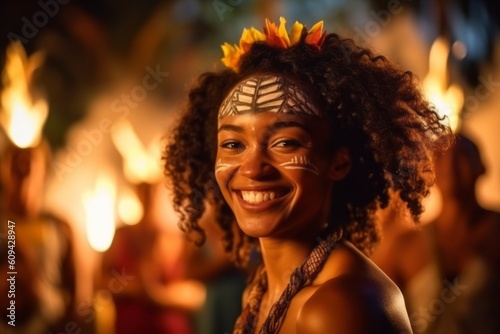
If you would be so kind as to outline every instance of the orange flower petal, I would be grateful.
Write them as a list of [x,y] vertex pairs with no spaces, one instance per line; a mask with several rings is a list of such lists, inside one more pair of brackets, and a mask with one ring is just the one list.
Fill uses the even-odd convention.
[[243,52],[238,46],[234,45],[232,45],[226,42],[221,47],[223,51],[224,55],[225,56],[221,59],[224,65],[236,71],[238,69],[240,58],[243,53]]
[[250,32],[252,35],[254,40],[257,41],[264,41],[265,39],[265,35],[261,32],[255,28],[253,27],[251,27]]
[[278,29],[279,36],[283,42],[283,44],[286,46],[284,47],[289,47],[291,45],[288,33],[286,29],[286,21],[284,17],[280,17],[280,25]]
[[286,45],[284,41],[280,37],[278,29],[275,24],[266,19],[265,21],[265,25],[264,30],[265,30],[266,40],[269,45],[277,47],[286,48]]
[[308,35],[307,35],[305,40],[307,44],[319,46],[323,40],[324,38],[323,25],[323,21],[319,21],[310,29]]
[[296,21],[292,27],[291,29],[290,40],[291,45],[293,45],[297,44],[300,40],[301,34],[304,27],[303,24],[302,24],[297,21]]
[[243,30],[242,36],[240,40],[240,47],[243,51],[244,52],[248,52],[252,44],[259,41],[264,41],[266,37],[265,36],[265,35],[253,27],[249,29],[244,28],[246,29]]

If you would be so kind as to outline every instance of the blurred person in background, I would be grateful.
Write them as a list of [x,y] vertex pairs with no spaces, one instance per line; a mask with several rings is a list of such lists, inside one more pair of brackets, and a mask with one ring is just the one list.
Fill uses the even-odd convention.
[[[500,242],[500,213],[483,208],[478,202],[475,190],[478,179],[486,172],[479,149],[473,141],[463,134],[458,134],[456,138],[455,144],[441,156],[436,157],[436,185],[442,197],[442,207],[438,217],[418,230],[412,230],[405,232],[391,242],[394,255],[384,259],[374,258],[376,262],[389,263],[387,274],[398,283],[405,297],[414,333],[439,334],[487,334],[500,333],[500,303]],[[406,208],[402,208],[400,215],[405,213]]]
[[223,246],[223,238],[224,234],[220,227],[215,223],[215,215],[208,202],[208,209],[200,221],[206,233],[206,241],[200,248],[191,242],[186,243],[187,249],[186,276],[191,279],[199,280],[206,285],[206,298],[202,308],[197,311],[194,317],[196,333],[201,334],[218,334],[231,332],[235,322],[241,311],[241,296],[246,284],[246,273],[232,263]]
[[186,279],[186,266],[185,239],[172,222],[164,222],[156,216],[158,201],[158,190],[163,184],[155,184],[143,183],[138,185],[138,194],[144,208],[144,216],[137,225],[125,225],[117,229],[111,247],[103,254],[102,269],[98,285],[107,289],[110,281],[115,279],[116,273],[127,276],[127,283],[123,287],[112,292],[116,313],[114,330],[116,334],[156,333],[161,334],[186,334],[193,333],[191,315],[202,306],[205,299],[205,288],[203,284],[197,281]]
[[[427,306],[418,297],[418,289],[408,296],[410,304],[417,302],[413,307],[417,315],[427,308],[431,315],[426,332],[431,333],[467,334],[476,333],[487,334],[500,333],[500,284],[500,213],[483,208],[478,202],[476,195],[476,182],[486,171],[478,146],[467,136],[460,134],[456,136],[456,144],[442,156],[436,158],[436,184],[442,196],[442,209],[438,217],[424,228],[423,235],[431,255],[421,257],[429,260],[420,270],[435,281],[420,281],[431,291],[433,287],[437,293]],[[421,332],[419,326],[424,327],[423,317],[416,316],[415,321],[415,331]],[[434,277],[430,273],[435,270]],[[439,304],[439,308],[433,304]]]
[[[65,331],[65,326],[75,320],[75,296],[77,287],[73,235],[69,224],[52,213],[44,212],[42,204],[46,171],[51,156],[47,142],[43,141],[35,147],[21,148],[9,143],[0,161],[2,191],[0,235],[0,290],[2,310],[1,333],[27,333],[32,334]],[[6,305],[10,301],[6,298],[9,287],[4,276],[9,271],[7,257],[7,220],[15,222],[15,272],[17,272],[15,283],[16,322],[15,327],[8,325],[5,315]]]

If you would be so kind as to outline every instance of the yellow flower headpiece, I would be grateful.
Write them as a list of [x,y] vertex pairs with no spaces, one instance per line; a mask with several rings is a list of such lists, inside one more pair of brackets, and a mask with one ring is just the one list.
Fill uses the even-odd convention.
[[[239,45],[232,45],[226,42],[221,46],[224,54],[222,61],[224,65],[236,71],[238,71],[241,56],[250,50],[251,44],[258,42],[264,42],[269,45],[285,49],[297,44],[300,40],[304,25],[296,21],[293,25],[289,36],[285,26],[286,22],[285,17],[280,17],[280,24],[278,28],[275,23],[265,19],[264,34],[253,27],[249,29],[245,28],[240,39]],[[322,45],[326,34],[323,30],[323,21],[319,21],[308,31],[305,39],[305,43],[319,47]]]

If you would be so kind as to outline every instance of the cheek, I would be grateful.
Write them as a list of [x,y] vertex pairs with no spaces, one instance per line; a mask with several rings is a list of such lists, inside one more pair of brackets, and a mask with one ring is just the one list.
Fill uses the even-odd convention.
[[229,179],[230,179],[231,175],[233,175],[237,165],[233,163],[230,163],[226,162],[219,158],[216,163],[215,168],[215,174],[216,180],[219,186],[222,190],[224,192]]
[[294,156],[278,165],[282,170],[287,171],[302,171],[308,173],[310,173],[314,175],[319,176],[319,170],[317,166],[311,160],[308,156],[304,155],[297,155],[299,156]]

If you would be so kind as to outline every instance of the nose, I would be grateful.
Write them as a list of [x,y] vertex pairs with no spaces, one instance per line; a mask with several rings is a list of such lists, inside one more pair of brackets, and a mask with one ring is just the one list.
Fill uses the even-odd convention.
[[253,148],[244,156],[239,169],[238,170],[239,174],[248,178],[258,180],[267,179],[273,177],[277,172],[276,168],[271,164],[269,158],[263,149],[259,148]]

